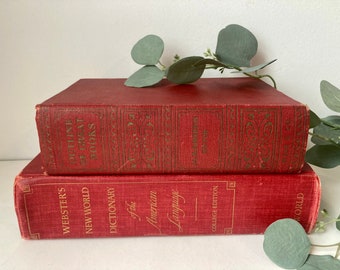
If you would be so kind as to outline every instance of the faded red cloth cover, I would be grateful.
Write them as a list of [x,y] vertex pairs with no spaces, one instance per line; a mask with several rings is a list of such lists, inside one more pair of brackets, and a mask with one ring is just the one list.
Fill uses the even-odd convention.
[[191,85],[173,85],[164,81],[158,87],[140,88],[124,87],[124,79],[81,79],[59,94],[36,106],[36,119],[44,168],[48,174],[133,174],[156,173],[272,173],[298,172],[303,166],[307,142],[309,125],[309,112],[306,106],[290,98],[261,80],[250,78],[204,78]]
[[173,174],[155,175],[113,175],[91,176],[48,176],[43,173],[39,155],[15,179],[15,206],[22,237],[26,239],[105,237],[162,235],[251,234],[263,233],[268,225],[280,218],[294,218],[302,224],[306,231],[310,232],[316,222],[320,199],[320,185],[319,178],[307,164],[300,174],[215,174],[179,175]]

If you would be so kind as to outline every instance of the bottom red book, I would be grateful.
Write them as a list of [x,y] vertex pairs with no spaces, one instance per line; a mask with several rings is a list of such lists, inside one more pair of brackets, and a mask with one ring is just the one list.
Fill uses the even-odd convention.
[[299,221],[307,232],[311,231],[317,219],[320,200],[320,182],[318,176],[307,164],[300,174],[241,174],[151,175],[113,175],[79,176],[49,176],[42,173],[40,155],[33,159],[15,179],[15,206],[22,237],[26,239],[105,237],[134,236],[187,235],[198,235],[261,234],[273,222],[281,218],[293,218]]

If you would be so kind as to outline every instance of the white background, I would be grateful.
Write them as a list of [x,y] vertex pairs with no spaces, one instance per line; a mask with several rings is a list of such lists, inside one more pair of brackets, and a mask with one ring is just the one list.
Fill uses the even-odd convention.
[[[127,77],[140,67],[131,60],[130,51],[136,41],[147,34],[156,34],[162,37],[166,45],[162,61],[168,66],[176,53],[182,56],[201,55],[208,48],[215,49],[218,31],[229,24],[240,24],[254,33],[259,43],[258,55],[254,59],[254,65],[277,58],[278,61],[265,70],[275,78],[281,91],[308,105],[323,117],[330,113],[323,104],[319,91],[319,83],[323,78],[340,87],[340,0],[290,0],[283,1],[261,0],[121,0],[0,0],[0,142],[0,160],[30,159],[39,152],[38,140],[34,121],[35,105],[64,89],[80,78],[90,77],[101,78]],[[14,177],[28,161],[4,161],[0,163],[0,207],[0,269],[231,269],[235,270],[254,269],[280,269],[268,260],[262,249],[263,236],[195,237],[146,238],[39,241],[23,241],[20,237],[14,210],[12,188]],[[322,206],[327,208],[332,216],[339,214],[339,170],[318,170],[323,183]],[[327,235],[311,235],[313,242],[327,244],[339,242],[339,232],[332,228]],[[205,76],[219,76],[218,72],[208,72]]]
[[[328,116],[328,111],[323,104],[319,91],[319,82],[324,79],[340,87],[340,1],[324,0],[277,1],[253,0],[229,1],[209,0],[123,0],[72,0],[0,0],[0,80],[1,84],[0,115],[0,159],[30,159],[39,152],[39,148],[35,122],[35,105],[64,89],[77,80],[84,77],[109,78],[127,77],[140,67],[130,58],[130,50],[136,41],[147,34],[157,34],[165,41],[165,48],[161,61],[168,66],[176,53],[181,56],[202,55],[207,48],[215,49],[218,32],[227,25],[235,23],[246,27],[257,37],[259,44],[258,53],[253,62],[254,65],[277,58],[277,62],[265,70],[276,79],[279,90],[308,105],[321,116]],[[206,73],[204,76],[220,76],[217,71]],[[228,72],[222,76],[230,76]]]

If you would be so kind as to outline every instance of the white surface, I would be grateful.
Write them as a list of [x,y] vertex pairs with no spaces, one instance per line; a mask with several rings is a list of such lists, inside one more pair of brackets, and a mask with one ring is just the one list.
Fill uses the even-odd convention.
[[[2,161],[0,165],[0,237],[1,241],[0,248],[0,270],[30,269],[35,270],[58,269],[101,269],[185,269],[206,270],[210,269],[217,270],[221,269],[232,270],[269,270],[282,269],[275,265],[267,258],[262,249],[263,235],[206,236],[186,237],[156,237],[120,238],[57,240],[21,240],[14,209],[12,189],[14,178],[29,161]],[[332,170],[325,170],[317,169],[323,183],[322,207],[326,207],[333,216],[339,214],[340,196],[340,181],[335,177],[339,174],[340,169]],[[312,243],[325,244],[340,242],[340,232],[335,230],[333,225],[325,234],[311,234]],[[312,250],[317,254],[334,254],[334,249]]]
[[[322,115],[328,113],[319,93],[319,82],[325,79],[340,87],[339,67],[340,57],[340,1],[330,0],[292,0],[280,1],[258,0],[242,0],[238,1],[226,0],[161,0],[100,0],[57,0],[1,0],[0,5],[0,75],[1,87],[0,110],[0,159],[31,159],[39,152],[38,141],[34,119],[35,112],[34,106],[65,88],[80,78],[87,77],[127,77],[140,67],[130,58],[130,50],[136,41],[147,34],[156,34],[162,37],[165,43],[165,49],[162,61],[168,66],[177,52],[180,56],[201,55],[208,47],[215,50],[218,31],[232,23],[240,24],[252,31],[259,41],[258,55],[254,59],[254,65],[277,58],[277,62],[264,70],[276,79],[279,89],[296,99],[309,105],[313,110]],[[212,70],[204,76],[219,76],[218,72]]]

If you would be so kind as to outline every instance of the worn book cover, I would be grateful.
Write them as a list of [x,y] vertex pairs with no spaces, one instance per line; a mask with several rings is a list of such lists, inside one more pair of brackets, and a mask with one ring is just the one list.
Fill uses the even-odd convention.
[[303,167],[309,127],[309,112],[306,106],[294,100],[260,80],[251,78],[206,78],[189,85],[175,85],[163,81],[159,87],[139,88],[125,87],[123,79],[81,79],[59,94],[36,106],[36,118],[43,164],[46,172],[50,174],[118,174],[169,173],[290,173],[297,172]]
[[37,156],[16,178],[14,188],[15,207],[22,237],[27,239],[108,237],[137,236],[225,235],[236,234],[261,234],[273,222],[282,218],[292,218],[298,220],[307,232],[311,231],[317,219],[320,200],[320,184],[318,176],[307,164],[299,174],[176,174],[124,175],[51,176],[44,173],[42,169],[41,157]]

